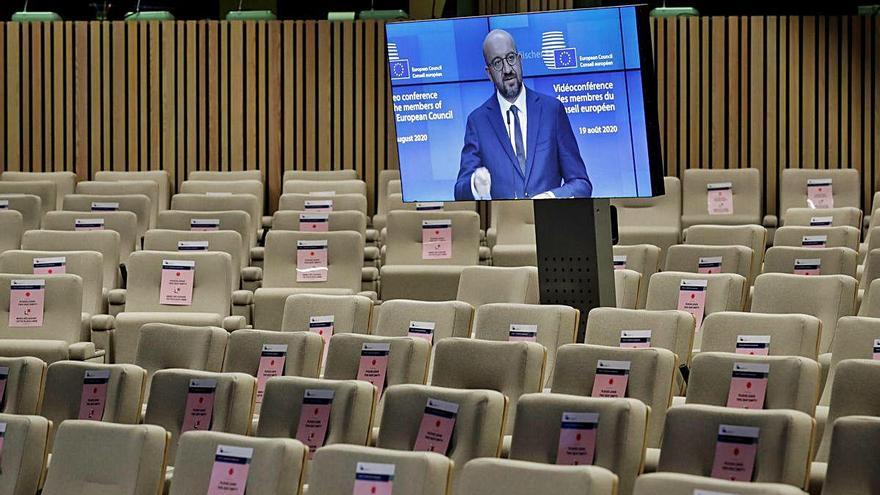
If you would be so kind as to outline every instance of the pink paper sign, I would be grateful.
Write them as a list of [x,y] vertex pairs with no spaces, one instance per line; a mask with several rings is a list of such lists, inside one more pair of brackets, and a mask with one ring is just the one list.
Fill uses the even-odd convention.
[[104,223],[105,223],[103,218],[86,218],[82,219],[75,219],[74,224],[74,231],[89,231],[104,230]]
[[194,430],[210,430],[213,416],[213,410],[217,381],[212,379],[193,379],[190,380],[186,402],[183,424],[181,428],[181,434]]
[[245,495],[250,463],[253,453],[253,448],[218,445],[211,473],[207,495]]
[[163,305],[183,305],[187,306],[192,305],[192,296],[194,283],[195,261],[185,260],[163,260],[160,287],[159,303]]
[[822,209],[833,208],[834,204],[832,183],[832,179],[829,178],[825,179],[809,179],[807,183],[807,203],[810,208]]
[[284,375],[285,364],[288,347],[286,344],[263,344],[261,351],[260,360],[257,375],[257,380],[256,403],[262,403],[265,389],[266,383],[270,378],[282,376]]
[[301,240],[297,242],[297,257],[296,282],[326,282],[328,278],[328,246],[326,240],[306,241]]
[[620,334],[619,348],[649,348],[651,345],[652,330],[623,330]]
[[33,275],[51,275],[66,274],[66,257],[41,258],[33,258]]
[[802,247],[811,248],[822,248],[826,247],[827,239],[827,235],[814,235],[812,236],[803,236],[802,241]]
[[573,412],[563,412],[560,429],[556,460],[556,465],[592,465],[594,461],[599,413]]
[[712,274],[721,273],[722,257],[700,257],[698,260],[698,273],[708,274]]
[[9,318],[8,325],[11,327],[41,327],[43,323],[45,288],[45,280],[30,279],[32,280],[12,280],[10,286],[10,297]]
[[765,356],[769,355],[770,336],[746,335],[737,336],[735,354],[750,355]]
[[425,340],[430,344],[433,342],[433,339],[436,322],[411,321],[408,328],[407,336],[421,338]]
[[422,259],[430,260],[433,259],[450,259],[452,256],[452,231],[451,220],[424,220],[422,223]]
[[299,216],[299,231],[308,232],[325,232],[329,231],[329,213],[301,213]]
[[218,231],[220,228],[220,219],[191,219],[190,224],[190,231]]
[[623,398],[625,395],[631,363],[628,361],[621,361],[599,360],[597,366],[591,396],[601,398]]
[[706,280],[681,280],[680,287],[677,310],[685,311],[693,315],[696,321],[695,333],[700,331],[704,315],[707,289],[708,284]]
[[727,407],[746,409],[763,409],[765,400],[769,369],[769,363],[734,363],[727,402]]
[[717,441],[711,477],[726,480],[751,482],[752,478],[760,429],[756,427],[720,425]]
[[392,495],[395,465],[391,464],[381,464],[375,463],[359,462],[356,467],[355,480],[353,490],[353,495]]
[[733,208],[732,183],[728,182],[720,183],[708,184],[707,189],[708,211],[709,215],[730,215],[734,212]]
[[318,334],[323,340],[322,363],[326,363],[327,353],[330,340],[334,332],[334,325],[335,315],[326,315],[324,316],[311,316],[309,320],[309,331]]
[[357,380],[366,381],[377,387],[377,397],[381,397],[385,387],[387,386],[387,369],[390,352],[390,344],[386,343],[363,343],[357,376]]
[[536,342],[536,338],[538,330],[538,325],[520,324],[511,324],[509,328],[509,336],[508,341],[513,342]]
[[310,213],[328,213],[333,211],[333,199],[328,199],[326,200],[304,200],[304,210]]
[[622,270],[626,269],[627,261],[627,255],[613,255],[613,266],[614,270]]
[[86,370],[84,377],[78,419],[85,420],[102,421],[104,413],[107,395],[107,389],[110,376],[110,370]]
[[317,449],[324,446],[329,425],[330,416],[334,394],[334,390],[324,389],[307,389],[304,394],[295,438],[304,444],[309,448],[309,458],[311,459]]
[[796,259],[794,266],[793,273],[800,275],[821,275],[821,259]]
[[432,452],[447,455],[459,407],[459,404],[433,399],[428,399],[414,447],[414,451]]

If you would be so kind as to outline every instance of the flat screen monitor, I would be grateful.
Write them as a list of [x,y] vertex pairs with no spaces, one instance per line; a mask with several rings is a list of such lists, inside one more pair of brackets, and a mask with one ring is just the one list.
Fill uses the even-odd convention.
[[642,6],[617,7],[393,23],[386,24],[388,66],[404,202],[567,198],[620,198],[649,197],[663,194],[663,170],[659,140],[655,79],[647,9]]

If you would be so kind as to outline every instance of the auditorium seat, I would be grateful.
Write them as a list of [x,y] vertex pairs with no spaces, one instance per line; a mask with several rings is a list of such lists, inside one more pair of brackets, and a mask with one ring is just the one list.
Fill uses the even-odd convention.
[[4,180],[0,177],[0,195],[4,196],[15,195],[33,195],[39,197],[40,201],[41,213],[42,214],[59,209],[56,205],[60,205],[61,201],[57,199],[56,186],[54,182],[46,180],[26,181],[18,181]]
[[49,181],[55,184],[56,200],[56,205],[50,209],[60,209],[63,197],[68,194],[73,194],[76,186],[77,177],[75,173],[67,171],[47,172],[27,172],[7,171],[0,174],[0,181],[28,182],[37,181]]
[[591,413],[598,415],[598,423],[595,427],[594,454],[592,465],[605,468],[617,475],[619,479],[618,494],[631,494],[635,480],[642,468],[649,408],[639,400],[628,398],[594,398],[553,393],[549,394],[528,394],[521,397],[517,406],[517,420],[513,432],[510,450],[510,459],[550,464],[571,464],[558,457],[561,446],[561,425],[566,422],[565,415],[572,413]]
[[[294,180],[328,181],[351,180],[358,180],[358,172],[354,169],[338,169],[336,170],[285,170],[283,176],[283,182]],[[399,178],[399,171],[395,170],[389,170],[386,172],[397,172]],[[381,182],[383,172],[387,171],[383,171],[379,173]]]
[[[301,416],[304,412],[312,414],[312,408],[305,402],[306,396],[330,396],[330,407],[326,421],[327,427],[323,441],[315,441],[318,453],[328,446],[339,444],[368,445],[376,401],[376,389],[367,382],[355,380],[333,380],[286,376],[273,378],[267,381],[258,421],[255,431],[256,436],[270,438],[308,439],[307,432],[299,432],[299,425],[306,423]],[[313,449],[308,456],[310,460],[316,453]]]
[[789,274],[769,273],[760,275],[756,280],[751,309],[753,313],[787,314],[794,313],[812,315],[822,320],[822,330],[819,347],[819,353],[828,352],[834,337],[838,319],[844,316],[854,315],[857,286],[857,282],[854,278],[843,275],[828,275],[804,276]]
[[880,317],[880,279],[874,279],[868,287],[861,303],[859,307],[858,316],[873,317]]
[[670,271],[698,273],[701,258],[720,258],[720,266],[712,269],[712,273],[734,273],[743,276],[750,286],[753,280],[751,276],[751,264],[754,256],[751,248],[739,245],[720,246],[714,245],[682,244],[672,246],[667,250],[664,271]]
[[294,193],[299,194],[323,193],[348,194],[356,194],[366,196],[366,183],[358,179],[326,180],[315,180],[294,178],[294,179],[283,181],[282,194]]
[[151,207],[149,228],[155,228],[159,207],[159,200],[158,183],[147,180],[138,180],[136,181],[120,181],[116,182],[98,181],[89,181],[79,182],[76,186],[76,194],[81,195],[106,195],[110,196],[121,195],[144,195],[149,198]]
[[458,288],[454,299],[465,302],[477,309],[483,304],[500,303],[531,304],[538,304],[537,267],[501,267],[469,266],[461,270],[461,275],[458,282]]
[[166,369],[180,369],[215,372],[221,371],[228,340],[231,334],[221,328],[209,326],[189,326],[160,323],[147,323],[140,328],[134,363],[146,371],[145,392],[148,392],[154,374],[158,371]]
[[[547,351],[544,386],[552,384],[552,375],[555,364],[557,349],[563,345],[575,343],[580,311],[569,306],[559,305],[543,305],[500,303],[493,303],[480,306],[476,309],[473,326],[474,330],[474,338],[493,341],[513,341],[525,339],[536,342],[544,346]],[[514,335],[514,327],[535,325],[535,332],[532,337]],[[519,332],[531,330],[519,328]]]
[[672,400],[674,378],[678,363],[676,356],[670,351],[658,348],[640,349],[623,349],[598,345],[578,344],[571,344],[559,348],[551,392],[555,394],[564,394],[591,397],[599,361],[622,361],[629,362],[630,368],[625,393],[626,398],[638,399],[650,409],[646,437],[646,447],[659,447],[666,412]]
[[751,481],[788,484],[800,488],[805,486],[809,456],[811,451],[810,440],[813,433],[813,422],[811,417],[802,412],[790,410],[750,410],[704,405],[686,405],[668,409],[657,471],[705,476],[712,475],[717,446],[723,425],[758,428],[759,437],[754,462],[754,469]]
[[5,233],[0,238],[0,253],[10,250],[21,249],[23,231],[24,232],[22,216],[20,212],[13,210],[0,211],[0,228]]
[[32,495],[39,492],[39,487],[43,478],[47,452],[47,436],[52,427],[52,423],[41,416],[0,414],[0,423],[5,425],[3,449],[3,471],[0,475],[0,493],[7,495]]
[[[118,269],[120,263],[126,264],[131,253],[140,248],[140,238],[138,232],[138,222],[136,213],[128,211],[103,211],[99,212],[85,211],[53,211],[47,213],[43,219],[43,230],[86,232],[92,229],[100,231],[113,231],[119,234],[119,240],[113,244],[117,244],[114,265]],[[105,251],[110,248],[95,246],[91,250]],[[77,226],[81,223],[94,225],[92,227]],[[92,238],[85,242],[92,242]]]
[[[387,214],[387,198],[390,193],[388,184],[394,181],[400,182],[400,171],[397,169],[384,169],[379,171],[378,176],[378,181],[376,187],[376,196],[377,200],[376,205],[376,215],[382,215]],[[375,226],[375,215],[372,222]],[[357,178],[356,176],[352,178]]]
[[[488,244],[493,250],[493,263],[498,266],[521,266],[527,264],[532,265],[536,264],[536,257],[533,263],[514,264],[514,262],[521,260],[524,254],[530,252],[534,258],[535,241],[535,221],[533,207],[533,201],[527,200],[519,201],[495,201],[491,203],[492,213],[492,225],[487,231],[487,238]],[[511,262],[504,262],[507,256]],[[496,258],[497,254],[501,254],[501,258]]]
[[[369,241],[367,234],[367,217],[362,212],[353,210],[333,211],[325,213],[311,213],[307,211],[287,210],[277,210],[273,216],[272,225],[272,230],[309,231],[320,231],[319,228],[311,229],[317,225],[323,225],[327,231],[356,231]],[[381,262],[378,246],[366,245],[364,249],[364,265],[378,268]],[[308,221],[313,215],[326,216],[320,222]],[[261,261],[265,252],[260,252],[257,256]],[[261,248],[255,248],[254,252],[260,251]]]
[[824,223],[824,218],[831,218],[831,225],[821,225],[834,227],[847,226],[860,229],[862,225],[862,213],[860,209],[855,207],[838,207],[826,209],[815,209],[803,207],[801,208],[791,208],[787,210],[783,216],[783,225],[800,226],[813,226],[818,223]]
[[254,246],[263,229],[261,217],[262,205],[258,203],[258,199],[251,194],[234,194],[217,196],[202,194],[188,193],[175,194],[171,201],[171,209],[174,210],[190,212],[194,211],[211,212],[211,214],[200,218],[222,218],[217,215],[221,212],[241,211],[247,214],[250,225],[250,229],[253,235],[250,239]]
[[477,459],[469,462],[464,468],[458,490],[459,495],[529,495],[544,492],[549,489],[556,495],[615,495],[618,482],[617,476],[606,469],[595,466],[555,466],[524,461],[501,459]]
[[[880,448],[880,418],[873,416],[848,416],[837,419],[833,425],[833,432],[826,470],[826,476],[820,495],[846,495],[858,493],[870,493],[880,485],[880,472],[877,468],[878,464],[878,448]],[[821,466],[813,465],[821,471]]]
[[260,365],[262,349],[267,345],[286,345],[284,368],[284,376],[298,376],[310,378],[318,378],[322,356],[323,342],[320,336],[314,333],[306,332],[283,332],[264,330],[241,329],[229,334],[222,371],[244,373],[257,377]]
[[660,262],[664,254],[658,246],[647,244],[639,244],[637,245],[616,245],[612,246],[614,259],[616,262],[614,265],[615,269],[624,269],[636,271],[641,274],[642,278],[645,282],[639,286],[638,298],[635,309],[644,309],[646,301],[648,285],[647,282],[653,274],[660,270]]
[[[779,183],[779,200],[780,204],[779,211],[784,213],[791,208],[803,208],[809,206],[807,189],[808,181],[819,179],[831,179],[833,203],[834,207],[848,207],[861,208],[861,183],[859,170],[852,168],[833,168],[817,169],[795,168],[785,168],[781,171]],[[817,209],[817,213],[821,213],[821,209]]]
[[82,281],[83,292],[82,303],[83,301],[82,312],[91,315],[106,313],[107,309],[106,299],[103,293],[104,286],[103,279],[103,261],[101,253],[94,251],[45,251],[11,250],[0,254],[0,273],[21,274],[33,274],[36,260],[42,258],[64,258],[64,273],[79,276]]
[[620,269],[613,272],[615,284],[615,307],[622,309],[635,309],[638,305],[638,298],[642,286],[646,285],[641,274],[633,270],[625,269]]
[[24,231],[36,229],[40,229],[43,217],[43,211],[41,205],[41,200],[39,196],[31,194],[0,194],[0,201],[5,203],[3,210],[11,210],[19,212],[22,217],[22,224]]
[[[454,300],[459,287],[459,281],[463,268],[479,264],[479,216],[476,212],[454,211],[393,211],[388,214],[387,238],[385,246],[384,263],[380,271],[381,287],[381,299],[388,300],[401,298],[423,300]],[[423,221],[449,221],[450,245],[447,252],[438,252],[436,256],[423,249]]]
[[470,337],[474,308],[465,302],[459,301],[419,301],[403,299],[390,300],[374,307],[371,323],[372,328],[371,333],[379,336],[396,337],[408,335],[413,322],[422,322],[434,325],[431,337],[432,344],[449,337],[459,337],[466,338]]
[[24,234],[22,241],[22,249],[26,250],[52,252],[73,251],[93,251],[98,252],[102,255],[103,287],[108,290],[115,289],[121,286],[120,265],[120,237],[118,233],[110,230],[100,231],[66,231],[44,230],[42,231],[29,231]]
[[709,245],[718,245],[722,246],[737,245],[744,246],[752,249],[753,255],[751,266],[752,275],[749,279],[753,281],[761,271],[767,239],[767,229],[759,225],[740,225],[736,226],[722,225],[696,225],[687,228],[684,238],[684,244]]
[[[700,224],[729,225],[762,225],[761,173],[758,169],[752,168],[720,169],[706,169],[690,168],[682,171],[682,214],[681,221],[683,229]],[[730,183],[732,187],[732,214],[710,214],[708,210],[708,187],[713,184],[722,184]]]
[[288,439],[278,439],[256,438],[233,434],[203,431],[190,431],[181,436],[179,448],[179,459],[174,468],[169,495],[186,495],[198,493],[208,493],[217,486],[211,486],[213,474],[218,465],[216,459],[222,446],[249,449],[251,454],[247,467],[246,486],[241,487],[242,491],[264,495],[285,495],[296,494],[300,492],[308,449],[299,441]]
[[0,357],[0,367],[7,368],[7,373],[1,413],[6,414],[29,415],[37,414],[39,405],[43,398],[43,390],[47,367],[46,363],[36,357],[26,356],[18,357]]
[[308,489],[308,495],[334,495],[354,493],[356,474],[359,464],[368,463],[393,469],[393,489],[395,494],[418,495],[445,495],[449,493],[449,482],[452,470],[452,461],[438,454],[426,452],[408,452],[351,445],[333,445],[318,450],[310,464],[310,481]]
[[257,169],[252,170],[222,171],[197,170],[188,172],[187,180],[196,181],[255,181],[264,182],[263,171]]
[[242,180],[238,179],[224,180],[194,180],[190,179],[183,182],[180,186],[180,194],[201,194],[206,196],[219,197],[223,197],[232,194],[250,194],[257,198],[257,203],[258,207],[257,212],[257,222],[261,227],[269,220],[264,221],[264,184],[259,180]]
[[817,360],[819,342],[822,331],[822,321],[815,316],[804,314],[770,314],[724,311],[714,313],[706,317],[703,323],[701,352],[715,352],[736,353],[739,336],[761,336],[768,337],[768,356],[799,356]]
[[194,211],[171,210],[160,212],[157,221],[157,228],[166,230],[197,231],[201,228],[215,228],[199,226],[199,221],[216,221],[216,230],[237,232],[241,236],[242,242],[242,251],[248,254],[255,241],[255,233],[250,227],[250,215],[243,211]]
[[661,261],[669,245],[679,244],[681,237],[682,193],[680,180],[675,177],[664,177],[665,195],[651,198],[631,199],[616,199],[611,202],[617,209],[617,215],[619,227],[619,244],[626,245],[652,244],[657,246],[661,249],[660,257]]
[[294,294],[287,297],[284,305],[282,317],[279,328],[259,324],[259,328],[289,332],[296,331],[309,332],[311,328],[312,318],[332,316],[333,334],[340,333],[352,333],[369,334],[369,325],[373,303],[368,297],[360,295],[304,294]]
[[662,494],[667,495],[722,494],[735,493],[741,495],[806,495],[801,489],[790,485],[778,483],[747,483],[717,479],[704,476],[664,472],[644,474],[638,477],[636,481],[634,495],[651,495]]
[[795,265],[797,260],[805,260],[820,259],[818,270],[821,275],[844,275],[855,278],[858,253],[851,249],[843,247],[829,248],[814,248],[779,246],[775,246],[768,249],[765,255],[765,259],[763,273],[794,273]]
[[[216,326],[231,331],[245,326],[244,318],[240,316],[229,316],[233,301],[231,289],[232,265],[231,257],[227,253],[215,252],[177,253],[153,251],[139,251],[131,256],[128,266],[128,289],[117,289],[110,292],[111,315],[101,315],[92,319],[93,332],[109,332],[113,346],[111,353],[111,362],[129,363],[134,362],[141,325],[148,323],[164,323],[195,326]],[[167,261],[194,261],[194,271],[190,304],[164,304],[161,299],[163,263]]]
[[801,247],[805,245],[804,238],[808,236],[824,236],[825,247],[844,247],[855,250],[859,249],[860,230],[856,228],[847,226],[835,227],[786,226],[782,226],[776,230],[773,241],[773,246],[780,246]]
[[160,493],[163,485],[167,456],[170,449],[168,433],[161,427],[153,425],[124,425],[83,420],[69,420],[58,426],[51,463],[42,493],[46,495],[68,495],[72,493],[91,493],[96,487],[116,495],[136,495]]
[[241,434],[246,434],[250,428],[256,382],[254,377],[240,373],[218,373],[180,369],[167,369],[155,372],[151,385],[143,423],[161,426],[172,435],[167,457],[169,465],[173,465],[180,435],[187,424],[187,404],[191,389],[208,390],[206,382],[214,383],[212,411],[201,418],[209,424],[202,424],[195,418],[192,429]]
[[173,189],[170,176],[166,170],[151,170],[149,171],[98,171],[94,173],[94,181],[132,181],[149,180],[157,183],[158,191],[159,211],[168,210]]
[[63,203],[63,210],[74,212],[92,212],[99,211],[94,208],[94,203],[118,203],[118,211],[129,211],[135,214],[137,218],[137,237],[138,241],[142,238],[144,234],[151,226],[151,214],[152,208],[149,197],[141,194],[125,195],[74,194],[65,196]]
[[[332,211],[357,211],[366,215],[367,213],[367,200],[364,194],[359,193],[340,193],[332,195],[323,195],[307,192],[302,193],[290,193],[282,194],[279,198],[278,211],[285,211],[289,210],[298,211],[308,211],[314,208],[306,208],[306,201],[329,201]],[[325,181],[314,181],[318,186]]]

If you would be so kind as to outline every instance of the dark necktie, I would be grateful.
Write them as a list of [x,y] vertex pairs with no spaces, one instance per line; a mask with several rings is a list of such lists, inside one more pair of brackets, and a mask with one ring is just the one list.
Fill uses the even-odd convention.
[[525,177],[526,170],[525,172],[526,155],[524,149],[522,130],[519,117],[518,118],[519,109],[515,106],[511,106],[510,109],[513,115],[514,121],[514,140],[516,147],[515,152],[519,165],[520,169]]

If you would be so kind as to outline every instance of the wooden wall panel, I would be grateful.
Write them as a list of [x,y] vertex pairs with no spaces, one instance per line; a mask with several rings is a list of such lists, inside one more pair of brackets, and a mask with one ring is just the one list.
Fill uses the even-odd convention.
[[[383,23],[311,21],[250,22],[189,21],[133,23],[67,22],[48,24],[0,23],[0,161],[4,170],[73,170],[84,180],[100,170],[167,169],[179,184],[190,170],[263,170],[269,208],[276,206],[284,170],[354,168],[374,192],[381,169],[398,167],[394,120],[389,107]],[[775,214],[779,173],[786,167],[830,168],[853,167],[864,176],[864,206],[868,208],[878,177],[880,142],[876,125],[880,117],[880,17],[777,17],[656,18],[651,24],[657,73],[663,154],[667,173],[678,176],[683,169],[755,167],[762,170],[767,211]],[[479,0],[482,14],[570,8],[572,0]]]

